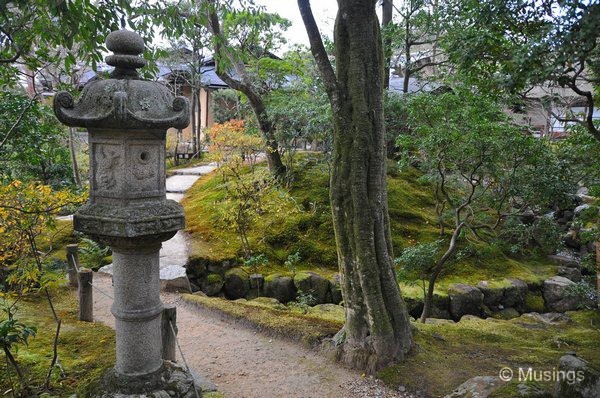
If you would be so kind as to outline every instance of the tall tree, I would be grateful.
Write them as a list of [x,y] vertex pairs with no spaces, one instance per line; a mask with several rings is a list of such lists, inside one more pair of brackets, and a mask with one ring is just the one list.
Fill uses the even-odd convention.
[[[282,161],[275,133],[275,127],[268,113],[261,87],[252,77],[246,65],[251,63],[259,67],[261,60],[270,58],[269,47],[279,40],[277,32],[278,26],[286,27],[290,23],[276,15],[252,10],[235,11],[221,6],[217,0],[211,0],[207,2],[209,7],[207,26],[213,36],[217,75],[232,88],[244,94],[247,98],[256,117],[259,128],[265,139],[266,145],[266,156],[270,171],[277,177],[282,177],[285,173],[286,169]],[[234,40],[231,36],[237,36]]]
[[395,8],[399,17],[398,22],[391,23],[385,32],[391,41],[390,52],[394,54],[390,62],[392,66],[402,70],[403,76],[403,92],[408,92],[410,78],[418,74],[426,68],[435,67],[444,63],[443,56],[439,51],[437,45],[440,35],[439,13],[437,0],[405,0]]
[[309,37],[311,48],[326,87],[332,109],[334,130],[334,145],[330,189],[330,196],[346,316],[344,327],[336,336],[339,358],[351,366],[372,372],[395,361],[402,360],[412,346],[411,329],[407,311],[395,279],[387,200],[385,142],[385,133],[383,113],[383,61],[382,40],[376,12],[377,0],[338,0],[339,7],[334,32],[336,71],[331,66],[308,0],[298,0],[298,5]]
[[[391,52],[391,47],[392,41],[389,35],[385,38],[384,45],[385,57],[384,80],[384,88],[387,89],[389,88],[390,74]],[[381,0],[382,14],[382,28],[385,29],[391,25],[393,18],[393,9],[394,7],[393,0]]]

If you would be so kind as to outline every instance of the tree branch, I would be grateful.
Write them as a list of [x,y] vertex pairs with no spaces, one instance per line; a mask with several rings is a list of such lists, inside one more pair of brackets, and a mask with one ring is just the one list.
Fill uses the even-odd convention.
[[594,104],[594,100],[593,93],[589,91],[585,91],[576,86],[576,81],[578,76],[583,72],[585,64],[583,61],[580,61],[580,67],[576,73],[573,76],[570,81],[567,82],[566,85],[577,94],[586,98],[587,102],[588,108],[585,120],[585,124],[588,130],[595,138],[595,139],[600,141],[600,132],[594,124],[593,118]]
[[2,139],[0,143],[0,149],[5,145],[8,139],[16,130],[17,126],[18,126],[25,115],[33,105],[36,100],[34,96],[29,102],[22,111],[15,122],[12,125],[6,133],[6,134]]
[[326,90],[330,98],[337,92],[338,84],[333,68],[330,62],[326,51],[317,25],[312,12],[310,4],[310,0],[298,0],[298,6],[306,29],[310,44],[311,51],[315,59],[321,75],[324,81]]

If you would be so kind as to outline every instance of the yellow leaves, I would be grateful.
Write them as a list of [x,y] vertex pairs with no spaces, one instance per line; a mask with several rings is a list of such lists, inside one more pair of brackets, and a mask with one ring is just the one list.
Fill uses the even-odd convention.
[[55,191],[49,186],[34,182],[26,183],[16,180],[8,184],[0,185],[0,261],[10,263],[21,257],[31,250],[31,238],[37,239],[43,229],[52,229],[55,225],[55,218],[62,207],[69,205],[81,205],[85,199],[84,195],[77,195],[69,191]]

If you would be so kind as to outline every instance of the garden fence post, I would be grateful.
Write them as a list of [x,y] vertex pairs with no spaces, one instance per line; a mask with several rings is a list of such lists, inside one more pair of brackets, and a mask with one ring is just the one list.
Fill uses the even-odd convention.
[[161,328],[162,332],[162,358],[172,362],[176,362],[176,335],[177,331],[176,322],[176,307],[173,305],[165,305],[162,314]]
[[82,267],[77,274],[79,287],[78,286],[79,304],[79,321],[93,322],[93,289],[92,285],[93,277],[93,271]]

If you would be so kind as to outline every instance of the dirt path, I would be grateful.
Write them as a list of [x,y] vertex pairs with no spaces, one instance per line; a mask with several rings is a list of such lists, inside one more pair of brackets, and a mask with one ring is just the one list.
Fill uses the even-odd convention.
[[[357,373],[343,368],[331,361],[313,352],[287,341],[269,338],[222,317],[215,315],[183,301],[178,293],[163,292],[160,297],[164,303],[176,304],[177,308],[178,337],[187,363],[192,370],[205,376],[216,384],[219,391],[229,398],[275,397],[288,398],[325,398],[362,397],[369,398],[406,397],[390,391],[374,380],[362,377]],[[111,299],[95,291],[94,296],[94,310],[95,320],[114,327],[114,320],[110,311]],[[112,296],[111,276],[94,274],[94,285]]]

